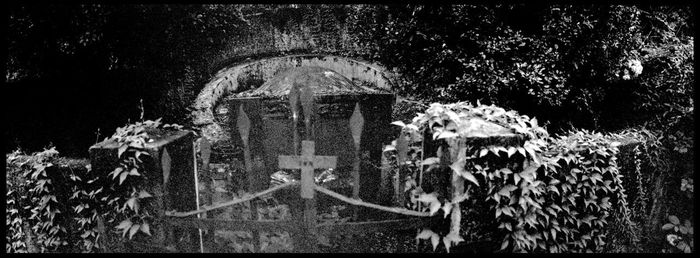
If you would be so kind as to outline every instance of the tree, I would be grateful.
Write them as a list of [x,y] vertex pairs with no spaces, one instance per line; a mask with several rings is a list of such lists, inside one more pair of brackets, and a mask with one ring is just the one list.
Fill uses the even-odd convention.
[[[673,46],[685,48],[684,57],[674,58],[667,55],[660,55],[675,60],[692,60],[692,51],[687,42],[693,42],[689,29],[693,27],[691,11],[681,8],[594,5],[590,6],[521,5],[491,6],[452,5],[435,6],[407,5],[403,6],[363,6],[355,8],[351,21],[370,52],[367,56],[395,69],[408,80],[398,89],[401,94],[431,101],[481,100],[535,115],[548,121],[555,132],[573,125],[591,129],[618,129],[637,124],[646,117],[634,115],[640,112],[631,103],[644,102],[646,106],[663,106],[659,99],[640,96],[645,90],[648,78],[660,79],[659,73],[668,73],[674,69],[646,69],[640,76],[637,72],[655,58],[645,48],[659,49],[659,44],[670,47],[669,40],[659,36],[649,37],[649,33],[679,37]],[[681,82],[678,92],[688,93],[688,77],[693,70],[682,69],[684,75],[668,82]],[[670,29],[659,15],[673,17],[672,23],[684,30],[676,32]],[[628,105],[618,105],[620,96],[629,99]],[[653,13],[656,9],[665,10],[668,14]],[[608,112],[612,106],[619,112]],[[645,113],[655,115],[659,112]]]

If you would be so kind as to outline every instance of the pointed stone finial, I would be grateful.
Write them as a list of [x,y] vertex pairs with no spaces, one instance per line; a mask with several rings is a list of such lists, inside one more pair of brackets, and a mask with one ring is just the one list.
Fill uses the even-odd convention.
[[359,102],[357,103],[356,103],[354,111],[351,117],[349,122],[352,135],[354,141],[356,146],[359,146],[361,140],[361,136],[364,123],[364,119],[361,113]]
[[244,145],[247,146],[248,144],[250,128],[250,120],[246,114],[243,109],[243,105],[239,105],[239,109],[237,121],[237,125],[239,133]]

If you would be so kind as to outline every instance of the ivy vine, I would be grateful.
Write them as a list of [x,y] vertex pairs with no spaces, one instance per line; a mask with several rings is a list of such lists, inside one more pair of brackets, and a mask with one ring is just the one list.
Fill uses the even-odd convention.
[[68,247],[66,226],[62,223],[63,217],[66,212],[59,203],[56,196],[55,174],[48,174],[56,170],[46,170],[54,166],[54,160],[59,153],[53,147],[30,155],[24,155],[19,151],[6,155],[8,178],[6,184],[8,188],[6,210],[8,215],[6,222],[8,229],[6,251],[11,252],[59,252]]
[[[440,230],[425,229],[416,236],[420,239],[429,239],[434,250],[441,242],[447,250],[463,241],[462,232],[462,210],[471,207],[460,207],[459,203],[485,202],[492,213],[501,236],[501,250],[520,252],[585,252],[600,251],[605,244],[606,226],[613,217],[622,221],[621,225],[631,225],[624,190],[616,161],[619,143],[602,134],[583,131],[573,132],[566,136],[550,137],[546,130],[538,124],[536,119],[497,107],[461,102],[452,104],[433,104],[423,113],[419,113],[410,124],[395,121],[411,139],[420,139],[420,135],[429,132],[433,141],[439,145],[436,157],[428,157],[421,162],[421,166],[428,166],[424,173],[436,173],[447,171],[452,176],[450,192],[438,191],[426,193],[417,186],[413,191],[412,201],[422,203],[425,211],[435,214],[441,210],[444,218],[450,217],[450,228],[448,233],[436,233]],[[475,199],[478,195],[485,199]]]
[[119,222],[116,228],[122,236],[131,239],[139,232],[151,237],[151,225],[153,221],[153,212],[150,201],[154,198],[152,194],[148,192],[144,184],[148,179],[144,162],[151,156],[146,148],[147,143],[155,141],[152,137],[158,129],[173,130],[179,130],[183,127],[175,124],[162,124],[160,118],[154,121],[148,120],[127,125],[116,129],[116,133],[109,138],[118,144],[117,153],[119,161],[117,166],[109,173],[109,177],[112,181],[109,189],[101,199],[106,204],[105,213],[107,223]]

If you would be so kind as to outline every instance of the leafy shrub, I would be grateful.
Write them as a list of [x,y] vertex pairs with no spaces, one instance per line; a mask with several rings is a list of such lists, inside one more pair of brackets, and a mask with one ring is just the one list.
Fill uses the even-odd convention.
[[630,218],[631,214],[629,210],[621,173],[618,168],[617,159],[619,142],[611,141],[608,136],[597,133],[590,133],[586,131],[578,131],[559,138],[550,145],[550,149],[553,156],[550,162],[559,172],[557,177],[561,184],[555,188],[550,189],[555,193],[550,196],[554,202],[549,207],[569,207],[569,211],[554,217],[564,218],[563,228],[570,228],[566,239],[571,238],[568,243],[568,247],[561,248],[557,251],[602,251],[606,244],[605,238],[607,233],[621,227],[616,231],[625,233],[623,238],[635,242],[639,240],[635,238],[637,233]]
[[363,54],[368,58],[383,64],[401,74],[404,80],[396,90],[401,95],[429,101],[447,102],[479,100],[534,115],[551,125],[552,132],[562,132],[572,123],[575,127],[610,131],[643,124],[650,121],[661,126],[680,114],[692,112],[692,102],[694,65],[692,12],[684,6],[657,6],[590,5],[586,6],[556,5],[438,5],[364,5],[350,9],[347,21],[368,53]]
[[153,130],[181,129],[178,125],[162,125],[159,120],[139,122],[118,129],[112,139],[120,144],[118,155],[121,159],[119,165],[107,176],[92,174],[89,165],[84,169],[57,169],[58,159],[58,151],[52,148],[26,156],[18,151],[6,155],[8,178],[7,183],[7,238],[6,252],[93,252],[105,249],[104,243],[117,247],[122,241],[106,242],[104,233],[111,232],[110,228],[104,228],[115,222],[120,222],[117,228],[122,236],[129,234],[130,240],[138,231],[150,236],[150,225],[152,217],[148,210],[148,199],[153,196],[141,188],[144,158],[149,155],[144,150],[144,146]]
[[18,151],[6,155],[7,181],[7,203],[6,210],[8,215],[6,223],[8,227],[6,252],[25,252],[29,251],[50,252],[59,252],[67,249],[68,244],[67,239],[68,235],[65,218],[69,212],[57,199],[57,193],[61,185],[57,183],[57,170],[51,169],[55,164],[55,160],[58,154],[54,147],[29,156],[23,155]]
[[572,132],[564,136],[550,137],[547,131],[537,124],[537,120],[495,106],[473,105],[461,102],[445,105],[434,103],[423,113],[419,113],[410,125],[395,122],[411,135],[426,135],[425,144],[437,146],[436,157],[425,158],[419,166],[428,166],[424,173],[446,173],[452,176],[446,188],[435,188],[427,194],[419,183],[412,191],[412,202],[425,204],[424,210],[436,214],[439,210],[444,218],[451,217],[449,229],[425,229],[417,237],[421,239],[430,239],[434,249],[442,242],[447,249],[464,241],[460,229],[469,231],[473,228],[462,228],[461,216],[477,205],[461,207],[459,203],[484,203],[487,209],[475,211],[494,221],[501,249],[519,252],[583,252],[602,251],[606,243],[605,237],[609,230],[608,224],[613,220],[625,230],[633,231],[625,193],[616,159],[619,143],[602,134],[583,131]]
[[[672,215],[668,217],[669,223],[663,224],[662,230],[670,232],[666,236],[668,243],[673,246],[679,251],[686,253],[691,253],[694,246],[694,232],[693,227],[691,221],[686,219],[682,225],[678,217]],[[663,252],[672,252],[675,250],[670,250],[664,249]]]

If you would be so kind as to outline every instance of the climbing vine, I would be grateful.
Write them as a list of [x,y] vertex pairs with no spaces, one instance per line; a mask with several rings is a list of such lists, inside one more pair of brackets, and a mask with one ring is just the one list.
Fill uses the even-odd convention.
[[520,252],[581,252],[600,251],[605,244],[606,226],[612,219],[624,226],[631,225],[625,194],[615,157],[620,143],[609,139],[606,135],[584,131],[573,132],[566,136],[550,137],[546,130],[537,124],[537,120],[495,106],[475,105],[462,102],[453,104],[433,104],[423,113],[419,113],[410,124],[394,122],[403,128],[403,137],[418,139],[410,135],[426,135],[426,141],[437,146],[436,157],[426,157],[421,163],[427,175],[446,172],[452,177],[448,189],[433,189],[431,193],[424,192],[419,184],[412,192],[412,202],[425,205],[422,209],[433,214],[441,213],[443,218],[450,216],[450,229],[445,231],[425,229],[416,236],[420,239],[430,239],[434,250],[441,242],[447,250],[464,241],[461,230],[473,230],[462,226],[462,215],[473,207],[460,207],[461,203],[485,202],[488,210],[482,212],[490,213],[500,235],[501,250]]
[[55,170],[47,170],[54,165],[58,153],[53,147],[30,155],[24,155],[19,151],[6,155],[7,169],[7,203],[6,210],[7,214],[6,225],[8,227],[6,251],[11,252],[58,252],[68,247],[66,225],[62,221],[67,211],[60,205],[56,195],[57,190]]
[[98,218],[100,215],[97,208],[100,204],[98,200],[98,196],[104,189],[98,185],[98,180],[92,176],[92,170],[90,165],[86,165],[85,170],[70,170],[69,178],[71,183],[70,189],[73,194],[68,198],[72,208],[74,224],[74,229],[77,240],[78,247],[81,252],[96,252],[102,247],[100,244],[100,234],[98,226]]
[[110,184],[104,184],[109,186],[100,200],[106,204],[103,210],[107,223],[119,222],[116,228],[122,236],[131,239],[139,232],[146,235],[151,236],[151,225],[153,221],[152,209],[150,208],[153,195],[146,190],[144,183],[148,181],[146,168],[144,164],[151,155],[146,149],[147,143],[153,142],[152,136],[157,133],[159,129],[181,129],[181,126],[174,124],[161,124],[160,119],[154,121],[148,120],[127,125],[116,129],[116,133],[109,138],[118,144],[117,152],[118,164],[109,174]]

